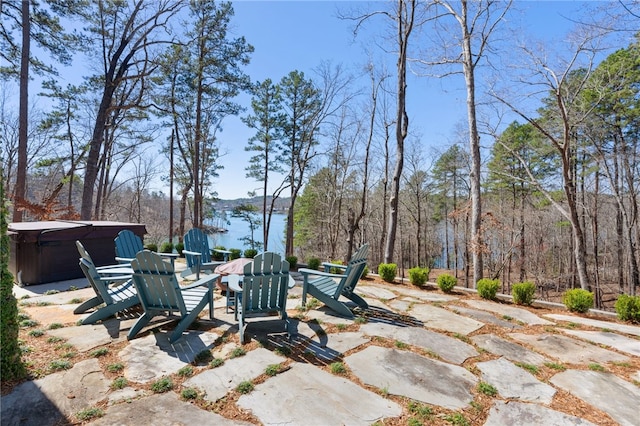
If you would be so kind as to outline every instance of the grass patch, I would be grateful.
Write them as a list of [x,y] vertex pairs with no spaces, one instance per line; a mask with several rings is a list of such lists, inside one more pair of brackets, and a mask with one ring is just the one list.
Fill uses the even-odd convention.
[[197,399],[198,395],[198,393],[196,389],[192,388],[186,388],[181,391],[181,397],[186,400],[190,400]]
[[205,364],[213,360],[213,355],[210,350],[202,350],[195,356],[194,361],[199,364]]
[[170,377],[164,377],[152,383],[151,388],[151,390],[155,393],[164,393],[169,391],[173,389],[173,383]]
[[539,370],[537,366],[530,364],[517,362],[515,365],[528,371],[533,374],[537,374]]
[[220,366],[224,364],[224,359],[220,358],[214,358],[209,364],[209,365],[211,368],[215,368]]
[[254,384],[250,381],[243,381],[237,386],[236,391],[242,394],[246,394],[250,392],[254,389]]
[[118,390],[127,387],[128,383],[127,379],[124,377],[119,377],[115,379],[114,379],[110,385],[111,390]]
[[110,364],[106,366],[107,371],[114,373],[121,371],[124,369],[124,365],[121,363],[113,363],[115,364]]
[[89,407],[91,408],[84,409],[76,413],[76,417],[80,420],[82,421],[86,421],[104,416],[104,412],[102,409],[95,407]]
[[341,362],[335,362],[329,365],[332,373],[335,374],[342,374],[346,373],[346,369],[343,363]]
[[605,368],[599,364],[597,363],[592,363],[588,365],[589,370],[596,371],[604,372],[605,370]]
[[549,368],[560,371],[565,371],[566,369],[566,367],[565,367],[561,364],[553,362],[546,362],[543,364]]
[[104,356],[108,354],[109,352],[108,348],[100,348],[95,350],[90,353],[90,356],[95,357],[95,358]]
[[477,390],[481,393],[492,397],[497,395],[498,393],[497,389],[492,385],[486,382],[479,382],[477,388]]
[[454,413],[445,416],[445,420],[456,426],[470,426],[470,425],[469,421],[465,418],[463,414],[459,413]]
[[401,349],[406,349],[410,346],[409,345],[403,342],[399,341],[396,340],[394,344],[396,348]]
[[269,376],[274,376],[278,374],[281,370],[281,365],[279,364],[272,364],[266,367],[265,374],[267,374]]
[[178,370],[177,375],[181,377],[190,377],[194,374],[194,370],[192,366],[188,365],[187,365]]
[[240,357],[246,355],[246,351],[245,349],[241,347],[237,347],[231,352],[230,357],[231,358],[235,358]]
[[52,371],[56,371],[67,370],[71,368],[72,367],[72,363],[70,361],[66,360],[53,360],[49,365],[49,369]]
[[34,337],[40,337],[46,333],[43,330],[39,329],[35,329],[30,331],[29,331],[28,335]]

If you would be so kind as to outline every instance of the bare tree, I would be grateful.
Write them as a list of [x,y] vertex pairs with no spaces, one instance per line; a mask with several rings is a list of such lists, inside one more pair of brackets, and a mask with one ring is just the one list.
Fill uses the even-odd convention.
[[[99,0],[86,10],[84,17],[90,24],[90,30],[96,37],[96,42],[103,48],[99,51],[102,56],[102,69],[98,77],[102,85],[102,89],[94,127],[87,157],[80,215],[83,220],[91,219],[94,201],[95,185],[100,171],[99,166],[100,156],[105,140],[105,132],[109,126],[109,116],[112,111],[114,98],[118,88],[127,81],[147,78],[153,70],[148,66],[155,45],[170,42],[156,36],[162,31],[168,31],[169,20],[185,5],[183,0],[160,0],[148,3],[143,0],[135,0],[134,2],[108,3],[103,0]],[[136,104],[121,104],[117,107],[125,108]]]
[[[434,0],[435,25],[434,32],[444,46],[436,47],[438,52],[444,52],[438,60],[420,58],[417,62],[429,66],[446,66],[449,70],[452,65],[462,65],[462,71],[453,71],[454,74],[460,72],[464,75],[467,99],[466,103],[467,109],[468,133],[471,161],[470,181],[471,189],[471,234],[470,249],[473,266],[473,285],[483,277],[483,257],[484,245],[482,235],[481,170],[480,138],[478,129],[476,91],[476,70],[490,49],[490,40],[509,9],[512,1],[483,0],[470,2],[466,0],[458,1]],[[452,31],[450,35],[454,48],[448,45],[451,41],[441,34],[447,34],[449,29],[447,22],[449,18],[453,19],[458,29],[456,36]]]

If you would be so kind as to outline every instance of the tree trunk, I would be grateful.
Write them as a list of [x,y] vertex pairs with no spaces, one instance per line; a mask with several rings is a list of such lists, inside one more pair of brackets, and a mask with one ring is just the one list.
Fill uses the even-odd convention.
[[19,111],[19,137],[16,181],[14,189],[14,207],[12,219],[13,222],[21,222],[23,219],[23,204],[26,193],[27,163],[28,125],[28,95],[29,73],[30,43],[30,1],[23,0],[21,4],[22,24],[22,43],[20,73],[20,90]]

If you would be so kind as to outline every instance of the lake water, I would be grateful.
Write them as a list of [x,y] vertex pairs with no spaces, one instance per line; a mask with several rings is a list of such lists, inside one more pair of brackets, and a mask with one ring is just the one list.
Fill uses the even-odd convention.
[[[210,247],[223,246],[228,249],[239,249],[244,250],[248,248],[240,239],[250,235],[249,227],[248,223],[239,218],[232,218],[229,212],[227,216],[229,224],[221,225],[229,231],[225,233],[218,233],[210,235]],[[285,249],[284,238],[285,240],[285,231],[286,215],[282,214],[273,214],[271,221],[268,250],[284,255]],[[254,232],[254,240],[262,242],[263,227],[262,226]]]

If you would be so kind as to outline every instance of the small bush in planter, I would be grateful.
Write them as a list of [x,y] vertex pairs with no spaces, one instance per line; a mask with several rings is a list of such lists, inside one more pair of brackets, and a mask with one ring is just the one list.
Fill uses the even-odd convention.
[[286,259],[289,263],[290,267],[290,269],[295,269],[297,265],[297,256],[293,256],[287,256]]
[[163,242],[160,247],[160,252],[163,253],[172,253],[173,249],[173,244],[170,242]]
[[438,286],[443,292],[447,293],[451,292],[457,283],[457,278],[447,273],[439,275],[436,281]]
[[409,280],[413,285],[419,286],[423,286],[428,280],[429,268],[415,267],[408,270]]
[[309,269],[318,270],[320,266],[321,263],[319,258],[313,257],[307,261],[307,266]]
[[568,309],[572,312],[584,313],[593,307],[594,299],[593,293],[586,290],[580,289],[572,289],[566,291],[563,295],[562,301]]
[[257,250],[253,249],[246,249],[244,252],[244,257],[252,259],[253,258],[258,254]]
[[175,246],[175,248],[177,252],[180,256],[183,256],[184,244],[182,243],[176,243]]
[[241,257],[242,251],[241,249],[233,248],[231,248],[230,251],[231,252],[229,258],[231,260],[237,259]]
[[477,289],[478,293],[482,298],[490,300],[494,300],[498,291],[500,287],[500,282],[498,279],[494,279],[482,278],[477,283]]
[[625,321],[640,322],[640,296],[633,296],[622,294],[618,298],[614,306],[619,319]]
[[378,273],[382,279],[386,282],[392,283],[396,277],[397,267],[396,263],[391,263],[387,264],[381,263],[378,267]]
[[153,252],[157,252],[158,251],[158,247],[157,244],[151,243],[144,245],[145,249],[146,249]]
[[512,294],[514,303],[520,305],[531,305],[534,300],[535,290],[536,288],[534,283],[527,281],[519,283],[513,284],[512,289]]

